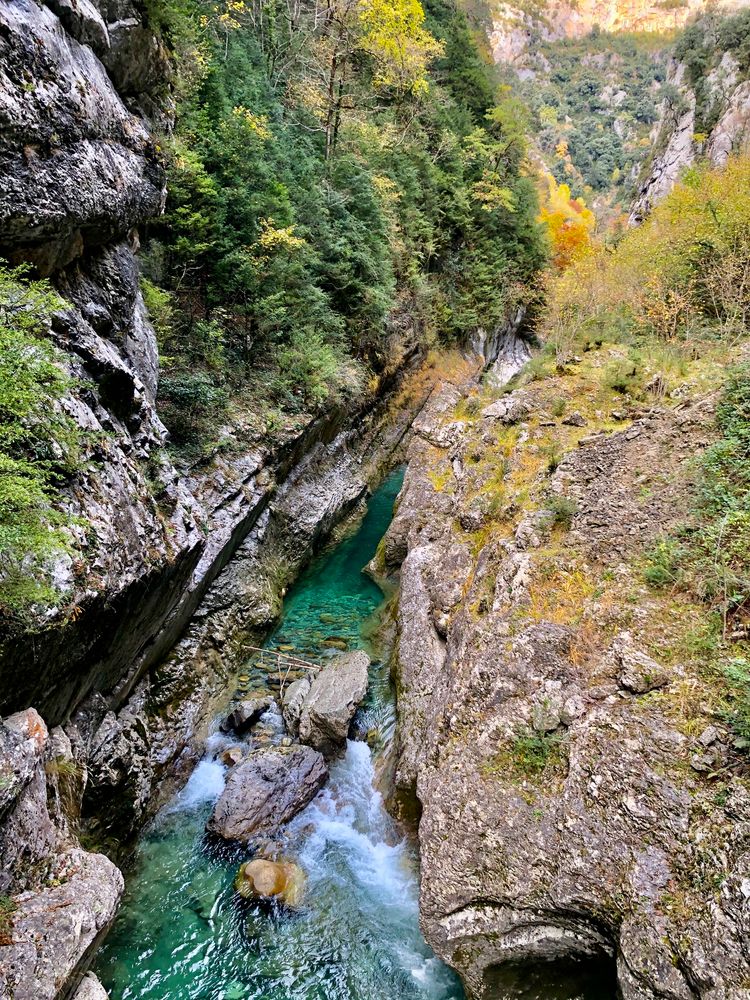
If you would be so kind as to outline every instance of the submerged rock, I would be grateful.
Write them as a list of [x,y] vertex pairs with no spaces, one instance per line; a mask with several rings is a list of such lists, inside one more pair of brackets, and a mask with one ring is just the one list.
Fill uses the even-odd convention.
[[301,741],[329,756],[345,745],[350,722],[357,708],[364,698],[367,690],[370,659],[368,655],[360,650],[336,658],[333,665],[320,672],[313,682],[302,707],[299,725],[299,736]]
[[307,746],[296,745],[291,747],[271,747],[256,751],[229,773],[224,791],[216,804],[207,824],[207,830],[225,839],[246,843],[260,835],[273,834],[307,805],[327,781],[328,770],[322,754]]
[[241,865],[234,884],[236,890],[245,899],[274,900],[290,907],[297,907],[302,900],[305,884],[305,875],[300,866],[292,862],[254,859]]

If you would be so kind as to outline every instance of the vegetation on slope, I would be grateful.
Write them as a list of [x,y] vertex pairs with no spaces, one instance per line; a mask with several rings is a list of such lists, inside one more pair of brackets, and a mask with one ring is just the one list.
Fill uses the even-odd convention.
[[643,156],[650,128],[657,117],[660,85],[665,80],[668,39],[662,35],[608,34],[596,31],[584,38],[541,42],[535,50],[536,63],[540,64],[539,77],[524,86],[521,91],[537,116],[539,124],[538,141],[545,158],[557,181],[570,183],[575,196],[612,192],[615,200],[629,197],[633,170]]
[[480,326],[491,327],[531,296],[530,279],[544,258],[532,182],[523,175],[526,121],[519,102],[499,90],[477,49],[463,13],[449,0],[432,0],[425,17],[417,0],[394,4],[335,2],[322,11],[313,4],[300,4],[291,19],[286,3],[231,3],[220,9],[199,0],[160,2],[156,11],[176,49],[183,85],[175,136],[168,141],[169,197],[166,215],[145,232],[144,272],[147,300],[157,319],[165,358],[161,394],[164,416],[178,444],[193,445],[230,398],[244,397],[252,406],[290,413],[314,410],[329,399],[358,393],[394,367],[415,342],[463,339]]
[[55,506],[59,487],[76,467],[80,431],[59,404],[70,384],[60,357],[47,338],[50,313],[63,304],[45,282],[28,281],[23,268],[10,270],[0,266],[0,614],[13,617],[29,603],[50,598],[51,589],[41,582],[46,577],[38,571],[44,562],[65,546],[64,517]]
[[[703,166],[689,170],[683,180],[642,226],[629,232],[614,249],[592,248],[551,281],[544,321],[545,352],[530,365],[523,378],[563,380],[553,391],[562,397],[562,408],[579,410],[587,418],[586,434],[596,429],[610,430],[613,412],[622,421],[629,409],[656,401],[663,406],[678,406],[690,399],[717,397],[715,441],[704,450],[692,473],[694,482],[692,508],[684,511],[682,522],[649,551],[643,570],[644,579],[660,595],[670,627],[670,655],[694,662],[697,673],[709,686],[690,698],[689,711],[695,712],[698,696],[728,717],[742,745],[750,745],[750,389],[747,348],[750,325],[750,158],[735,158],[722,172]],[[570,397],[570,364],[576,357],[586,359],[607,352],[611,360],[592,369],[585,359],[576,364],[576,371],[598,372],[599,387]],[[654,634],[666,624],[653,611]]]

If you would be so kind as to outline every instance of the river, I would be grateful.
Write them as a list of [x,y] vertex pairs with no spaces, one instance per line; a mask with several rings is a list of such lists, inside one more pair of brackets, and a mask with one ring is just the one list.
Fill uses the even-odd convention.
[[[246,849],[214,846],[204,839],[204,824],[224,784],[225,769],[215,755],[231,742],[217,732],[209,739],[206,754],[183,789],[160,812],[139,843],[120,915],[97,958],[96,971],[113,1000],[461,1000],[463,992],[455,975],[434,957],[421,935],[418,922],[418,861],[414,846],[395,825],[385,809],[375,770],[390,746],[396,716],[387,665],[376,661],[371,669],[371,684],[363,714],[370,741],[349,741],[345,756],[332,765],[329,784],[291,824],[287,854],[296,858],[308,874],[305,904],[299,913],[277,912],[239,902],[231,884],[240,862],[248,857]],[[395,471],[373,495],[359,527],[313,563],[287,595],[281,622],[267,642],[271,648],[281,645],[308,659],[335,652],[329,641],[377,653],[370,644],[384,595],[361,570],[372,556],[389,523],[403,474]],[[271,741],[280,734],[280,718],[268,713],[264,727]],[[257,669],[249,667],[241,683],[251,690],[263,681]]]

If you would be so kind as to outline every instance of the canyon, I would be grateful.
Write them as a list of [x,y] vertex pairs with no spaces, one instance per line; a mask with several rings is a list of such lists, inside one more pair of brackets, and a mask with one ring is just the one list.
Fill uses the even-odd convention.
[[[750,893],[750,792],[740,746],[700,666],[698,604],[646,586],[643,561],[682,521],[694,494],[694,469],[715,442],[721,366],[692,358],[683,373],[649,361],[640,396],[606,384],[605,369],[629,363],[625,347],[601,341],[548,358],[530,330],[526,305],[454,346],[425,350],[408,309],[397,316],[404,351],[371,392],[269,425],[236,407],[222,425],[219,444],[196,460],[176,456],[157,408],[160,347],[141,284],[139,229],[164,211],[168,181],[161,143],[173,126],[176,99],[172,53],[146,7],[134,0],[14,0],[0,8],[0,256],[11,265],[30,265],[64,300],[52,314],[49,337],[64,358],[71,386],[57,405],[82,433],[80,468],[64,487],[59,506],[86,559],[60,551],[47,569],[64,600],[34,610],[34,623],[8,629],[0,644],[0,993],[15,1000],[99,1000],[107,994],[91,968],[121,905],[134,848],[148,852],[164,834],[203,866],[204,809],[242,776],[219,755],[232,747],[215,734],[255,648],[283,649],[295,606],[284,600],[311,560],[352,538],[384,479],[404,463],[405,479],[366,572],[383,594],[368,593],[367,613],[323,637],[323,658],[361,644],[383,656],[370,670],[370,710],[381,722],[359,728],[344,749],[319,741],[331,763],[331,782],[290,827],[301,858],[318,874],[328,863],[318,835],[330,825],[371,881],[383,877],[392,896],[365,895],[368,907],[395,906],[394,937],[406,935],[411,973],[381,957],[394,996],[492,998],[538,995],[740,1000],[748,994],[747,924]],[[720,168],[748,148],[750,96],[739,58],[718,52],[706,86],[718,112],[707,134],[698,133],[701,100],[684,64],[673,58],[666,81],[682,98],[661,103],[630,221],[643,222],[699,159]],[[495,60],[521,69],[535,31],[549,39],[585,37],[592,29],[649,31],[682,26],[700,7],[692,1],[683,7],[594,3],[493,11],[490,43]],[[235,940],[223,860],[212,859],[195,911],[207,926],[221,904],[223,945]],[[142,897],[136,867],[124,917],[101,961],[124,991],[116,952]],[[311,741],[310,706],[302,728],[266,720],[272,741]],[[419,843],[419,937],[416,909],[416,864],[405,830]],[[313,923],[304,955],[313,954],[322,925]],[[344,731],[364,694],[359,689],[345,712]],[[168,826],[182,808],[188,832]],[[357,973],[374,989],[376,966]]]

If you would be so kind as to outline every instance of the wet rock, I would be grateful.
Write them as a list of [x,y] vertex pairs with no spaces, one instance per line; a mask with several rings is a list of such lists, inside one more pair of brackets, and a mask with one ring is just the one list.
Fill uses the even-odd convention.
[[641,694],[665,686],[670,681],[670,673],[649,656],[638,650],[630,632],[622,632],[615,640],[612,647],[615,660],[619,668],[619,681],[621,686],[634,693]]
[[232,767],[239,763],[243,759],[245,750],[241,747],[237,746],[228,748],[222,752],[220,760],[228,767]]
[[300,866],[292,862],[255,859],[242,864],[234,883],[235,888],[242,898],[275,901],[292,908],[299,906],[303,897],[305,885],[305,875]]
[[267,696],[242,701],[235,707],[221,724],[221,731],[226,732],[233,732],[239,735],[245,735],[261,717],[275,703],[273,697]]
[[327,780],[328,772],[323,755],[310,747],[297,745],[288,748],[270,747],[251,753],[248,758],[229,772],[225,788],[216,804],[207,824],[207,830],[225,839],[246,843],[261,835],[272,835],[310,802]]
[[73,1000],[108,1000],[109,996],[98,978],[93,973],[89,972],[84,975],[79,987],[74,996]]
[[311,688],[311,681],[307,676],[293,682],[284,692],[282,710],[282,715],[287,729],[293,738],[299,734],[299,725],[304,702]]
[[364,698],[367,691],[370,657],[362,651],[355,651],[336,658],[333,665],[320,672],[314,679],[302,706],[299,724],[299,736],[301,741],[329,756],[341,749],[345,743],[350,723],[357,708]]

